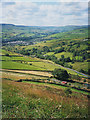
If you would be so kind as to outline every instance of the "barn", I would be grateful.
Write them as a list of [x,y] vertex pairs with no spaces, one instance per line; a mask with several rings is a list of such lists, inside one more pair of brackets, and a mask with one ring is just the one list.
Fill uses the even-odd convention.
[[65,81],[60,82],[63,84],[67,84],[67,82]]

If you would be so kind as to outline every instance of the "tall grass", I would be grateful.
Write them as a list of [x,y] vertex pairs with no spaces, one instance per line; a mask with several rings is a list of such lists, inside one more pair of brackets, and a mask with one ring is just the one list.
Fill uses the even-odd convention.
[[88,116],[88,100],[86,96],[82,94],[78,93],[77,95],[75,92],[69,97],[66,96],[64,90],[60,89],[53,88],[46,86],[42,86],[33,84],[23,83],[16,82],[3,80],[3,91],[2,102],[3,118],[32,118],[37,119],[39,118],[45,120],[43,119],[48,119],[59,118],[57,119],[64,118],[87,118]]

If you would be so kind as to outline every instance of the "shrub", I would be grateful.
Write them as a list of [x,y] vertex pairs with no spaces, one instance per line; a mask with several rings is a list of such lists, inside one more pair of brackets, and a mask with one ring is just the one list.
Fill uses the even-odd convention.
[[71,83],[68,84],[71,86]]
[[86,79],[84,79],[84,82],[86,82]]
[[70,88],[66,88],[65,91],[65,93],[68,97],[71,93],[72,95],[72,90]]

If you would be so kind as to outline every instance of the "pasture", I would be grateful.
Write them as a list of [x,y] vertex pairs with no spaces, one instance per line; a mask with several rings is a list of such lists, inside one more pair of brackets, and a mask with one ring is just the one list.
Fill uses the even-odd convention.
[[61,58],[61,55],[64,55],[65,58],[69,57],[72,58],[73,54],[69,52],[60,52],[62,53],[58,53],[54,55],[58,58]]
[[85,61],[86,62],[76,62],[72,64],[72,63],[69,64],[73,66],[73,70],[74,69],[78,71],[80,71],[80,69],[85,69],[83,70],[88,71],[88,67],[89,63]]

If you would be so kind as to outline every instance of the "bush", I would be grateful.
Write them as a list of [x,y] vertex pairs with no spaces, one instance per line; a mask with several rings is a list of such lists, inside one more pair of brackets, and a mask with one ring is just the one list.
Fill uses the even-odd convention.
[[86,82],[86,79],[84,79],[84,82]]
[[66,88],[65,91],[65,93],[68,97],[71,93],[72,95],[72,90],[70,88]]
[[71,83],[68,84],[71,86]]

